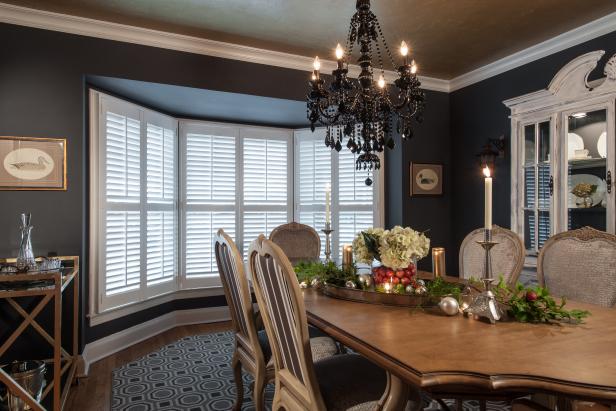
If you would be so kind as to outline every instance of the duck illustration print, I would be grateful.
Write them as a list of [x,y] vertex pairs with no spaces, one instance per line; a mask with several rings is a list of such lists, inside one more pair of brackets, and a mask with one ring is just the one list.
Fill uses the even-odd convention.
[[7,190],[66,190],[66,139],[16,137],[0,137],[0,189]]

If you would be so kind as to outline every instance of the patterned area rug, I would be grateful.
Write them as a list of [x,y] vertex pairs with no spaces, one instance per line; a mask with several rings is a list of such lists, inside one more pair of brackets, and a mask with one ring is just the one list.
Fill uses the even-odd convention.
[[[231,332],[214,333],[187,337],[114,370],[112,378],[112,411],[119,411],[219,411],[231,410],[235,399],[235,387],[232,370],[230,365],[234,346],[233,336]],[[243,411],[255,410],[249,390],[253,378],[244,372],[244,398]],[[465,411],[476,411],[480,409],[477,401],[465,401],[464,406]],[[269,411],[273,395],[273,385],[266,387],[266,404]],[[488,410],[501,411],[508,409],[501,403],[488,403]],[[432,402],[423,410],[436,411],[440,409],[436,402]],[[447,401],[449,406],[454,406],[453,402]]]

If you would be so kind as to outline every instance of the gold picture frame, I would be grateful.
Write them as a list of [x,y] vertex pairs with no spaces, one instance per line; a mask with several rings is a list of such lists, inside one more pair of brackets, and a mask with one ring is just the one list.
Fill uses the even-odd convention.
[[0,136],[0,190],[7,191],[43,190],[52,191],[67,191],[67,140],[63,138],[46,138],[30,137]]
[[443,164],[437,163],[410,163],[410,196],[439,196],[443,195]]

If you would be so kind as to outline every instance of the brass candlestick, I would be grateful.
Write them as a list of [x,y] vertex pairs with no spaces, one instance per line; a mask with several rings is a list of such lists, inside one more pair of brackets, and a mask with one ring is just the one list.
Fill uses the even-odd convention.
[[486,318],[493,324],[501,319],[502,313],[492,290],[492,284],[494,280],[492,275],[491,254],[491,249],[499,243],[492,241],[492,229],[485,229],[484,240],[476,242],[484,248],[485,254],[483,276],[482,280],[484,284],[484,291],[480,293],[464,311],[465,314],[472,315],[475,319]]
[[331,233],[335,230],[331,229],[331,224],[332,223],[328,222],[325,224],[325,228],[321,230],[326,236],[325,253],[325,258],[326,262],[330,262],[331,260],[331,241],[330,239]]

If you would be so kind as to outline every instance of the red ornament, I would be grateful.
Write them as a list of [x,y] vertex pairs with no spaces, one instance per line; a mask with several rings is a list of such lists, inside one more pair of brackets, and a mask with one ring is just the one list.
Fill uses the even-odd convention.
[[526,300],[530,302],[535,301],[537,300],[538,296],[536,292],[531,290],[528,290],[526,294]]

